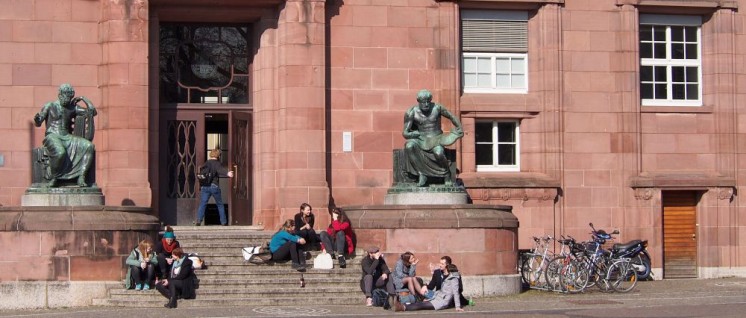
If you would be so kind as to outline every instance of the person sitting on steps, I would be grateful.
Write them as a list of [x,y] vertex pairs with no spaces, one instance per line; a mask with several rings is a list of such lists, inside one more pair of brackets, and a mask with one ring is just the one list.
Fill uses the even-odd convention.
[[177,299],[181,298],[186,299],[192,299],[196,298],[194,281],[193,262],[184,253],[181,248],[177,248],[172,251],[172,269],[165,279],[156,284],[156,289],[164,296],[170,300],[163,306],[167,308],[177,308]]
[[159,243],[155,245],[154,252],[155,250],[159,270],[157,276],[156,284],[159,279],[167,278],[169,271],[170,273],[172,262],[172,253],[176,248],[180,248],[180,243],[175,239],[175,235],[172,228],[170,226],[166,226],[164,234]]
[[392,279],[390,279],[391,272],[386,263],[383,256],[378,247],[372,246],[367,249],[366,257],[361,261],[363,276],[361,279],[361,288],[366,297],[366,306],[373,306],[372,292],[374,288],[381,288],[385,286],[386,290],[389,295],[395,294],[395,292]]
[[331,211],[331,223],[327,229],[327,231],[320,234],[320,238],[323,245],[321,250],[336,252],[336,256],[338,260],[340,268],[346,268],[345,254],[349,255],[353,253],[354,247],[352,237],[353,233],[349,219],[344,211],[340,208],[333,208]]
[[306,243],[305,239],[291,233],[294,231],[294,220],[290,219],[287,219],[279,230],[271,238],[269,246],[273,261],[281,261],[290,259],[292,262],[292,268],[302,272],[306,270],[305,256],[301,249],[301,246]]
[[[430,281],[427,286],[423,286],[421,292],[425,297],[427,299],[431,299],[435,293],[435,291],[442,289],[442,285],[446,277],[448,277],[449,273],[446,266],[452,264],[452,259],[448,256],[442,256],[438,265],[439,268],[433,271],[432,279]],[[459,277],[459,291],[460,299],[462,306],[466,306],[469,302],[463,295],[463,283]]]
[[460,298],[459,285],[460,275],[455,264],[450,264],[445,267],[449,274],[445,279],[442,286],[442,289],[436,292],[434,296],[430,301],[418,302],[410,304],[402,304],[398,302],[394,304],[395,311],[434,310],[441,310],[449,307],[452,302],[455,303],[456,311],[463,312],[464,310],[462,307]]
[[126,260],[126,264],[129,265],[129,269],[128,276],[134,280],[135,286],[135,290],[149,290],[152,282],[155,277],[155,267],[158,263],[156,255],[153,251],[152,244],[149,240],[143,240],[138,245],[130,254]]
[[408,289],[410,294],[416,296],[421,292],[422,287],[419,280],[417,279],[416,270],[416,266],[420,261],[412,253],[408,251],[400,255],[402,256],[400,258],[397,262],[393,274],[393,281],[396,292]]
[[300,207],[300,211],[294,216],[295,228],[295,234],[305,239],[308,244],[304,244],[305,251],[309,251],[312,249],[314,249],[319,240],[318,234],[316,232],[314,228],[315,216],[312,212],[312,207],[307,203],[303,203]]

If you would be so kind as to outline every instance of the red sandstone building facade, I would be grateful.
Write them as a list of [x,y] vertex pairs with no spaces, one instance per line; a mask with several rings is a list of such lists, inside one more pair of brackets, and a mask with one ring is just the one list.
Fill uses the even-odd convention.
[[[402,117],[420,89],[427,88],[463,122],[466,135],[456,146],[460,176],[474,203],[512,205],[519,222],[519,247],[529,248],[531,235],[566,234],[585,239],[590,221],[600,228],[621,230],[621,239],[648,238],[655,269],[665,277],[708,277],[746,274],[746,247],[741,243],[746,223],[739,197],[746,160],[742,155],[745,129],[743,109],[746,39],[742,0],[217,0],[0,0],[0,105],[1,205],[18,206],[31,178],[31,149],[41,143],[43,131],[32,126],[32,118],[44,102],[54,99],[60,83],[70,83],[98,106],[96,176],[108,204],[148,207],[166,224],[192,224],[199,194],[193,171],[205,160],[207,150],[220,146],[224,160],[237,174],[222,185],[232,224],[252,224],[273,230],[305,201],[316,207],[381,204],[392,181],[392,150],[403,146]],[[478,237],[451,238],[477,244]],[[406,242],[392,243],[391,249],[406,249]]]

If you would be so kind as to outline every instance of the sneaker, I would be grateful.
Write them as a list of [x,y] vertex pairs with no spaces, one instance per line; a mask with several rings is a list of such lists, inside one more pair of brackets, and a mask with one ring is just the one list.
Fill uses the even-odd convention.
[[366,305],[367,307],[371,307],[373,306],[373,302],[372,298],[368,297],[366,299]]
[[302,272],[306,270],[305,266],[301,264],[293,263],[291,266],[291,268],[296,270],[300,272]]
[[201,226],[202,221],[195,221],[197,220],[193,221],[193,225],[196,226]]
[[150,290],[150,288],[149,284],[144,284],[142,290],[147,291],[145,290]]
[[135,290],[142,290],[143,287],[142,284],[136,284]]
[[346,268],[346,262],[344,256],[338,256],[339,267],[342,268]]

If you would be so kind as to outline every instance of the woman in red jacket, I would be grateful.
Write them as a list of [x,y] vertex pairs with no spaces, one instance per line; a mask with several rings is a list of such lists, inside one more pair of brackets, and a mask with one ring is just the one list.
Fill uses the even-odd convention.
[[331,211],[332,221],[327,230],[319,235],[323,245],[322,249],[331,251],[336,253],[340,268],[346,268],[345,254],[350,255],[354,250],[351,225],[349,219],[344,211],[339,208],[333,208]]

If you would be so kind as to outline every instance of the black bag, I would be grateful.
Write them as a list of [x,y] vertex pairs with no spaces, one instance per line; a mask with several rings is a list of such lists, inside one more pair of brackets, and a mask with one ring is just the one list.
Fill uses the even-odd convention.
[[197,178],[200,184],[200,186],[210,186],[213,182],[214,178],[217,177],[217,172],[212,171],[208,165],[204,164],[200,167],[200,169],[197,175]]
[[379,289],[375,289],[371,292],[373,306],[378,307],[384,307],[382,308],[387,309],[391,306],[390,305],[388,300],[389,296],[385,289],[377,288]]

